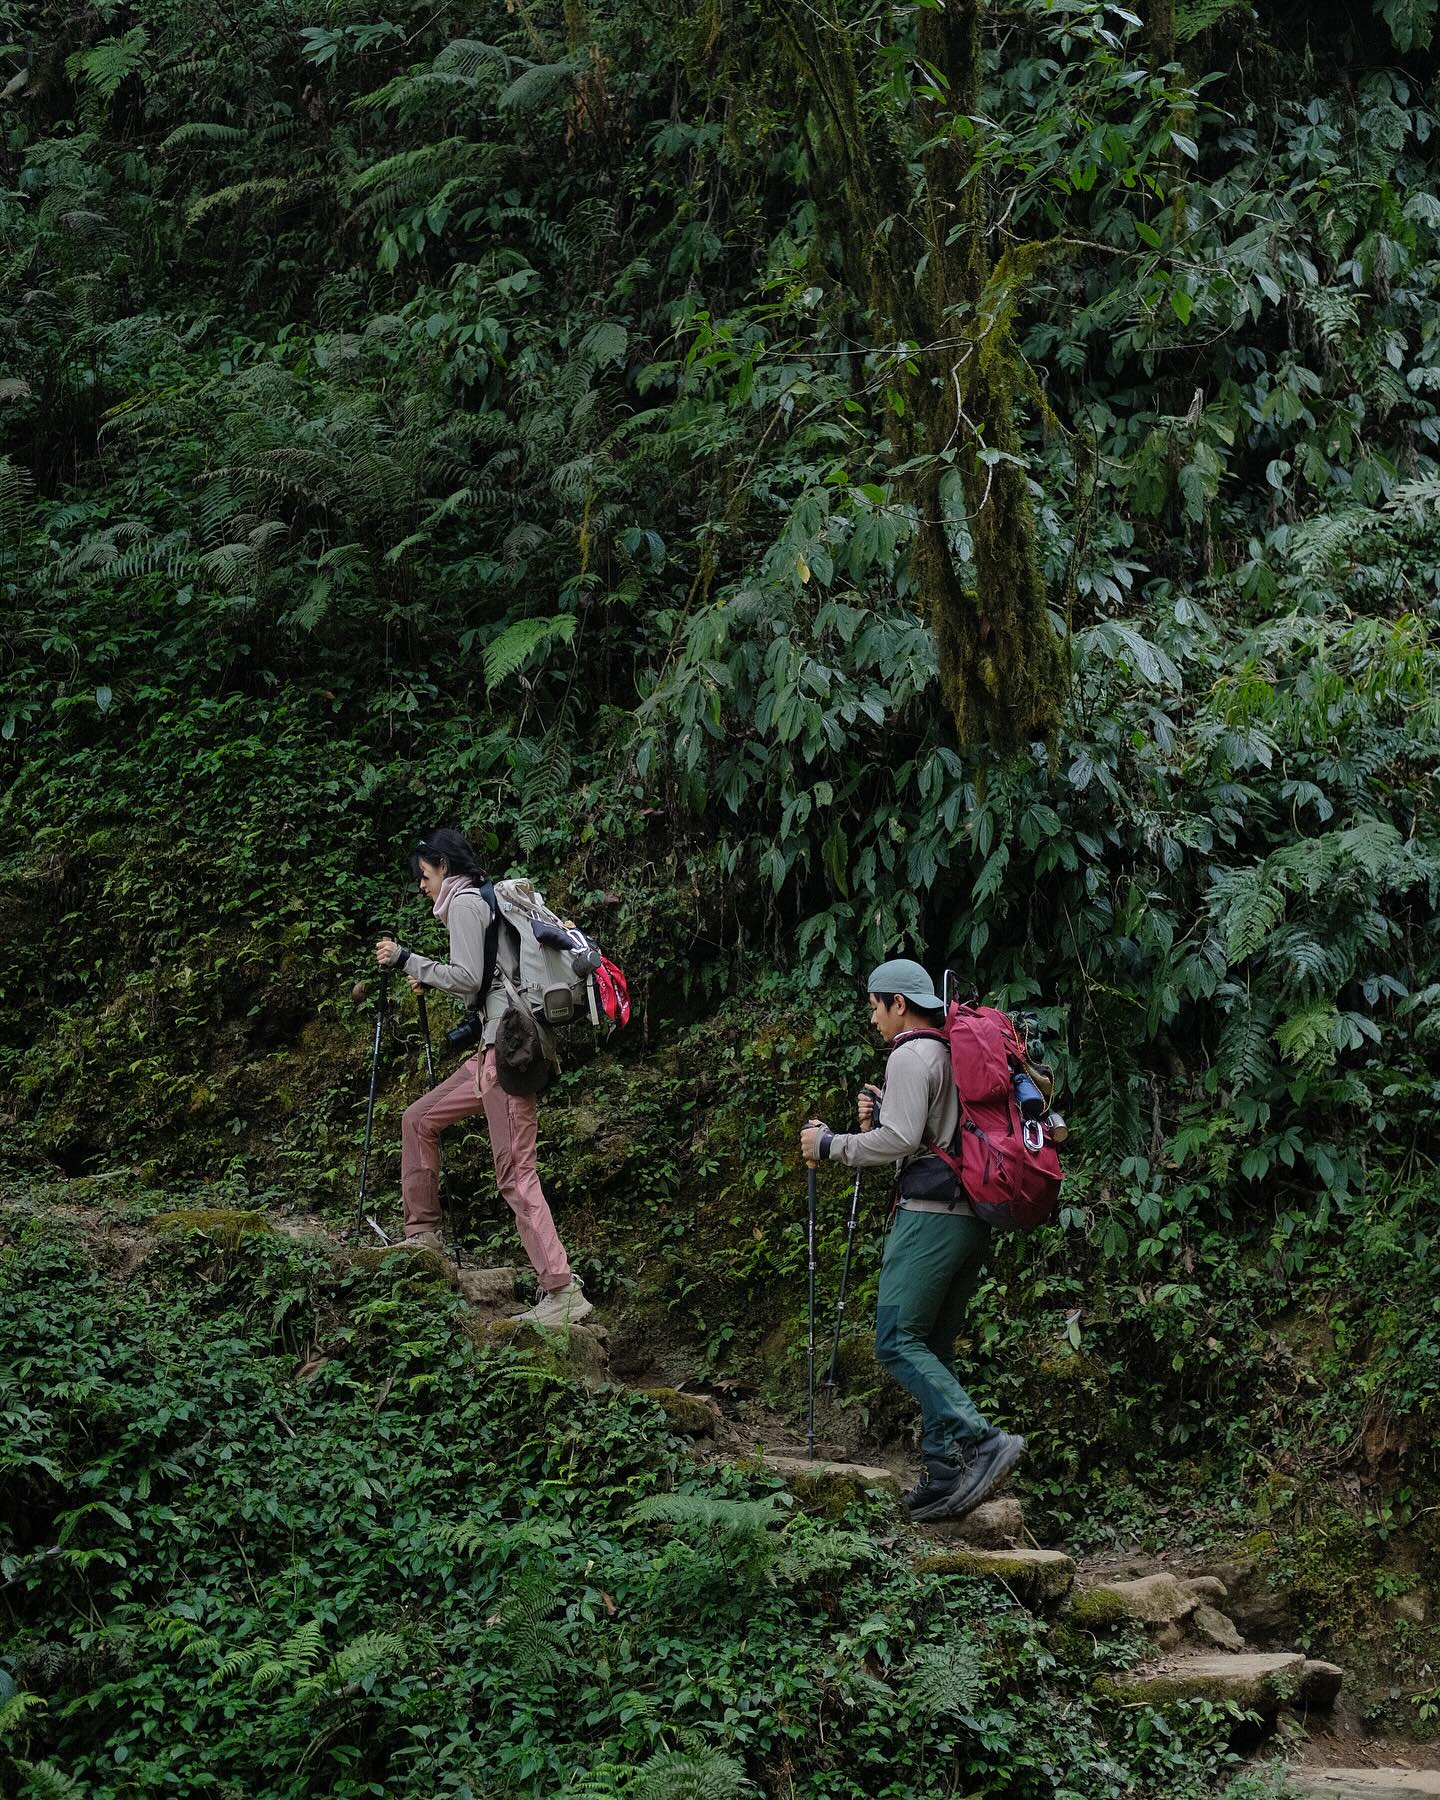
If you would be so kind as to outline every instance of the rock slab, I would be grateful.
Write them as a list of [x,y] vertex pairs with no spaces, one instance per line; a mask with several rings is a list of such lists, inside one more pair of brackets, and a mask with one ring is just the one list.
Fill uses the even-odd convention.
[[1311,1800],[1408,1800],[1440,1800],[1440,1770],[1409,1770],[1397,1768],[1353,1769],[1290,1769],[1285,1772],[1290,1790]]
[[1175,1659],[1156,1667],[1104,1677],[1096,1684],[1098,1692],[1127,1704],[1146,1704],[1159,1709],[1201,1698],[1220,1704],[1232,1702],[1248,1711],[1271,1715],[1300,1696],[1307,1659],[1301,1653],[1228,1655],[1216,1653]]
[[492,1309],[508,1308],[515,1305],[518,1271],[515,1267],[473,1268],[467,1266],[457,1271],[456,1280],[460,1290],[472,1305]]
[[1019,1547],[995,1551],[971,1546],[957,1546],[949,1550],[915,1559],[916,1573],[994,1581],[1008,1587],[1026,1606],[1037,1607],[1060,1600],[1070,1589],[1075,1575],[1075,1559],[1059,1551]]
[[928,1537],[947,1543],[956,1542],[994,1549],[1021,1543],[1024,1537],[1024,1519],[1020,1501],[1009,1496],[984,1503],[961,1518],[930,1521],[920,1527]]
[[1212,1578],[1184,1579],[1164,1571],[1134,1579],[1094,1583],[1076,1594],[1071,1608],[1080,1623],[1096,1626],[1130,1620],[1158,1629],[1173,1625],[1189,1617],[1200,1606],[1225,1597],[1222,1584]]
[[796,1477],[809,1477],[847,1483],[864,1487],[884,1487],[898,1492],[902,1483],[896,1471],[880,1466],[771,1454],[762,1457],[764,1468],[788,1481]]

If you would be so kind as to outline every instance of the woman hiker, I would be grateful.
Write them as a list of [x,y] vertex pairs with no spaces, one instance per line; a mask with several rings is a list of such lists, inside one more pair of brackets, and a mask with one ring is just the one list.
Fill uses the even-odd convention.
[[962,1515],[990,1497],[1025,1452],[1025,1440],[988,1424],[956,1376],[954,1342],[986,1259],[991,1229],[978,1219],[942,1160],[926,1153],[927,1146],[953,1147],[961,1120],[948,1043],[939,1034],[945,1006],[921,964],[904,958],[880,964],[868,977],[871,1020],[887,1047],[886,1079],[878,1113],[872,1093],[862,1093],[859,1105],[861,1132],[843,1135],[814,1120],[801,1133],[801,1152],[809,1166],[829,1159],[857,1169],[896,1161],[899,1175],[896,1206],[882,1261],[876,1313],[876,1357],[920,1402],[925,1473],[906,1497],[915,1521]]
[[410,861],[421,889],[449,934],[449,962],[435,961],[385,936],[375,946],[378,967],[401,969],[417,993],[429,987],[457,996],[483,1016],[483,1049],[409,1107],[403,1115],[401,1178],[406,1244],[439,1247],[439,1135],[450,1123],[485,1111],[497,1184],[514,1214],[522,1244],[539,1280],[540,1302],[520,1317],[542,1326],[559,1327],[580,1321],[594,1309],[571,1271],[536,1170],[537,1104],[535,1097],[507,1095],[496,1080],[494,1040],[506,1004],[503,977],[519,982],[518,949],[502,920],[495,966],[487,992],[481,993],[491,909],[480,889],[485,877],[466,838],[458,831],[440,828],[424,837]]

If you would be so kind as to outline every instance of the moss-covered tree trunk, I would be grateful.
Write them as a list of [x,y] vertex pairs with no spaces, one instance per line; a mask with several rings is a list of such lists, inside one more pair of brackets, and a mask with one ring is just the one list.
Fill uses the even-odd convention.
[[[865,95],[853,37],[835,0],[821,6],[785,0],[778,12],[783,45],[810,100],[808,124],[816,194],[843,244],[848,268],[870,307],[874,336],[908,345],[897,384],[904,410],[893,430],[920,521],[912,568],[917,592],[937,634],[942,691],[962,740],[1009,750],[1056,729],[1064,696],[1066,659],[1051,625],[1019,428],[1017,397],[1027,378],[1011,334],[1016,289],[1028,269],[1024,255],[992,256],[982,183],[972,165],[980,139],[965,123],[980,113],[982,0],[960,0],[919,14],[917,55],[935,73],[938,99],[915,99],[908,119]],[[966,500],[976,586],[969,589],[951,539],[942,496],[948,451],[953,450]],[[909,144],[922,144],[916,185]]]

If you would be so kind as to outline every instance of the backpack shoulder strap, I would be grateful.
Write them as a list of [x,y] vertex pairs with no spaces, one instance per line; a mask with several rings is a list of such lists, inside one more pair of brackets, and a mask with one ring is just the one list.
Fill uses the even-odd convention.
[[943,1042],[948,1042],[947,1034],[942,1030],[930,1028],[917,1028],[898,1034],[887,1047],[886,1051],[887,1055],[906,1044],[913,1041],[927,1040]]
[[489,921],[485,934],[481,984],[479,995],[479,1005],[483,1008],[494,982],[498,958],[499,935],[501,916],[498,902],[493,884],[487,880],[479,885],[479,891],[489,910]]

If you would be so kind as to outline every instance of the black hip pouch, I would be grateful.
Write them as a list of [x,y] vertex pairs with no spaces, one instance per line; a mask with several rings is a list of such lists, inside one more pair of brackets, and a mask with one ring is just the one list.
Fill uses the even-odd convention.
[[966,1200],[965,1192],[947,1163],[938,1155],[928,1154],[916,1158],[904,1167],[899,1180],[898,1190],[901,1200],[923,1200],[957,1204]]

